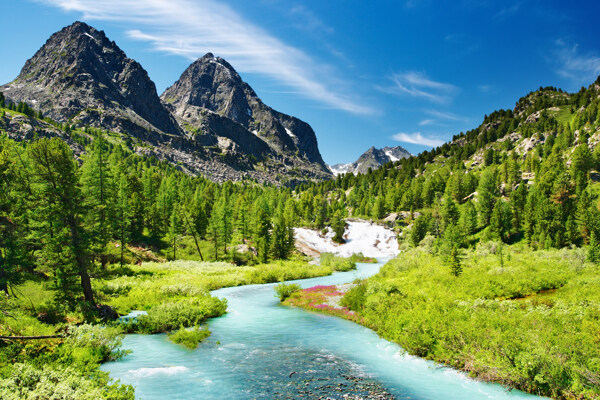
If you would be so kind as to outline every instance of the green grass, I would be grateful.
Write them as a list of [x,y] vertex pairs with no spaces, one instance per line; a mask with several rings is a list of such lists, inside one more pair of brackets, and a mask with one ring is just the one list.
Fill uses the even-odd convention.
[[584,249],[535,251],[522,246],[504,247],[502,259],[495,244],[486,244],[462,254],[463,274],[459,277],[452,276],[449,267],[440,257],[418,249],[414,249],[387,263],[378,274],[348,292],[342,301],[364,318],[365,324],[387,339],[398,343],[409,353],[460,368],[486,380],[497,382],[533,393],[564,399],[597,399],[600,395],[600,330],[600,272],[598,266],[586,262]]
[[559,122],[564,125],[572,125],[575,119],[576,115],[576,113],[571,113],[571,106],[566,105],[568,106],[561,106],[559,111],[558,112],[554,111],[550,112],[557,120]]
[[237,266],[233,264],[221,262],[173,261],[165,263],[158,263],[154,262],[144,263],[140,266],[130,266],[131,274],[94,280],[94,287],[101,301],[114,307],[119,313],[124,314],[132,310],[149,310],[161,304],[176,301],[208,295],[209,291],[221,288],[249,284],[281,282],[327,275],[333,273],[333,268],[325,266],[313,265],[300,261],[281,261],[255,266]]

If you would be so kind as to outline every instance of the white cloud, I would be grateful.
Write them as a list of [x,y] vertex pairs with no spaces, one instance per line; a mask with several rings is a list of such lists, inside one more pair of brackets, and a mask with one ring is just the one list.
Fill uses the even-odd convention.
[[438,110],[431,109],[423,111],[430,117],[420,121],[418,124],[421,126],[434,125],[442,126],[447,125],[448,122],[468,122],[468,118],[461,116],[451,112],[440,111]]
[[572,80],[578,83],[589,83],[596,80],[600,73],[600,57],[593,53],[581,54],[577,44],[569,45],[564,40],[556,40],[555,59],[558,63],[558,67],[557,72],[562,76]]
[[405,133],[399,133],[392,136],[392,139],[399,142],[419,145],[431,147],[436,147],[440,146],[445,142],[442,140],[423,136],[420,132],[416,132],[411,134]]
[[436,110],[431,109],[424,112],[427,113],[427,114],[438,119],[453,121],[464,121],[467,119],[456,114],[449,112],[444,112]]
[[329,78],[333,75],[329,66],[320,64],[302,51],[286,44],[259,27],[244,19],[228,6],[213,0],[194,1],[190,0],[34,0],[41,3],[58,7],[66,11],[82,13],[83,19],[90,21],[95,20],[115,21],[128,24],[132,27],[127,33],[132,38],[150,42],[156,50],[182,56],[194,60],[208,52],[226,58],[239,72],[259,74],[270,78],[293,89],[304,97],[315,100],[328,107],[356,114],[373,114],[374,110],[356,100],[341,88],[346,83]]
[[422,73],[413,71],[408,72],[395,74],[391,77],[395,85],[393,87],[380,89],[386,92],[401,95],[408,95],[414,97],[419,97],[435,103],[445,103],[451,100],[453,94],[459,90],[456,86],[446,83],[434,81],[430,79]]

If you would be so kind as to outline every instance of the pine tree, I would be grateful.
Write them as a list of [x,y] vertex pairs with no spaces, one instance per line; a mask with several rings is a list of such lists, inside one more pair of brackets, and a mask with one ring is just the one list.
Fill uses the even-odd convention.
[[256,211],[255,220],[254,239],[256,243],[258,255],[261,262],[266,263],[268,260],[268,255],[270,247],[271,235],[270,236],[271,222],[269,216],[261,206],[258,206]]
[[346,224],[342,217],[341,213],[338,209],[333,215],[331,223],[331,227],[334,233],[333,241],[337,243],[346,243],[343,237],[345,230],[345,226]]
[[463,206],[461,216],[459,221],[459,225],[465,236],[468,236],[474,234],[477,228],[477,211],[471,200],[469,201]]
[[100,259],[102,268],[105,268],[107,262],[106,249],[108,243],[112,235],[110,222],[113,218],[114,206],[114,184],[112,175],[108,166],[108,144],[101,133],[93,141],[89,152],[82,167],[82,191],[85,199],[86,215],[85,221],[87,229],[92,237],[92,250],[95,256]]
[[289,231],[284,216],[280,215],[275,218],[275,223],[273,224],[273,228],[271,238],[271,254],[274,259],[286,259],[290,257],[291,251],[289,240]]
[[451,274],[455,276],[455,277],[459,277],[462,273],[462,267],[460,259],[458,253],[458,248],[455,244],[452,248],[449,259],[450,265]]
[[180,216],[179,205],[175,204],[173,208],[172,213],[170,218],[168,235],[169,239],[172,244],[173,256],[172,260],[176,260],[177,241],[182,232],[182,225]]
[[[95,305],[90,277],[88,273],[89,259],[89,247],[81,224],[82,208],[82,197],[78,182],[77,168],[71,151],[64,141],[56,138],[51,139],[42,139],[29,145],[27,153],[30,160],[31,178],[34,184],[33,188],[37,203],[38,228],[34,233],[43,246],[40,262],[49,267],[54,273],[59,298],[73,307],[80,289],[86,302]],[[77,276],[81,282],[77,285]]]
[[27,214],[25,205],[29,194],[24,190],[19,190],[15,182],[17,178],[16,165],[11,156],[8,142],[0,138],[0,291],[8,295],[11,289],[23,280],[23,268],[29,264],[25,246],[27,228],[25,215]]
[[478,197],[479,213],[481,217],[483,226],[487,226],[489,224],[494,205],[499,194],[499,190],[496,181],[496,173],[494,169],[488,168],[482,173],[478,188]]
[[129,205],[129,186],[127,178],[124,174],[119,177],[119,184],[116,198],[115,217],[115,231],[118,237],[120,244],[120,265],[124,266],[124,254],[126,245],[130,238],[130,229],[131,211]]
[[588,250],[587,258],[589,262],[596,263],[594,264],[600,263],[600,244],[596,235],[593,231],[590,238],[590,244]]

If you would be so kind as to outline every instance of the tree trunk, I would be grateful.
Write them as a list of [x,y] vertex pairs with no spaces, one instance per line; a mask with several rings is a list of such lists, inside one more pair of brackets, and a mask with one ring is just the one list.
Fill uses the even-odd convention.
[[173,260],[176,260],[176,237],[174,234],[173,239]]
[[200,249],[196,234],[194,229],[191,225],[186,214],[182,213],[183,218],[187,226],[190,233],[193,237],[198,253],[202,261],[204,261],[203,256]]
[[75,215],[68,218],[71,234],[71,241],[75,254],[78,267],[78,271],[80,278],[85,300],[87,302],[94,306],[96,305],[93,294],[90,277],[89,276],[87,266],[87,261],[81,245],[81,240]]

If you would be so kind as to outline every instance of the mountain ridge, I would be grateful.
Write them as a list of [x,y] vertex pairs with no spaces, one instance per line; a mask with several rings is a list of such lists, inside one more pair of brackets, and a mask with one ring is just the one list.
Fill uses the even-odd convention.
[[[295,118],[278,112],[265,105],[250,86],[246,84],[228,62],[209,53],[191,64],[173,86],[163,93],[163,98],[171,101],[162,100],[147,72],[138,62],[128,57],[105,33],[78,21],[53,34],[25,65],[15,80],[0,87],[7,100],[16,104],[23,102],[57,122],[75,127],[88,126],[120,134],[122,140],[136,139],[136,152],[171,162],[192,174],[201,174],[217,181],[250,179],[262,182],[292,185],[301,181],[327,179],[332,177],[321,157],[315,133],[308,124]],[[218,63],[218,74],[200,74],[200,77],[211,78],[217,85],[193,82],[199,76],[189,73],[197,66],[204,68]],[[247,109],[257,117],[248,119]],[[247,104],[248,108],[240,111],[239,104]],[[177,82],[184,82],[189,75],[188,83],[177,86]],[[224,88],[229,88],[230,92],[218,92]]]
[[389,162],[394,162],[412,156],[407,150],[400,146],[391,147],[387,146],[381,149],[378,149],[372,146],[353,163],[331,165],[329,168],[335,176],[342,174],[349,173],[356,175],[360,173],[365,173],[369,171],[369,169],[374,170]]

